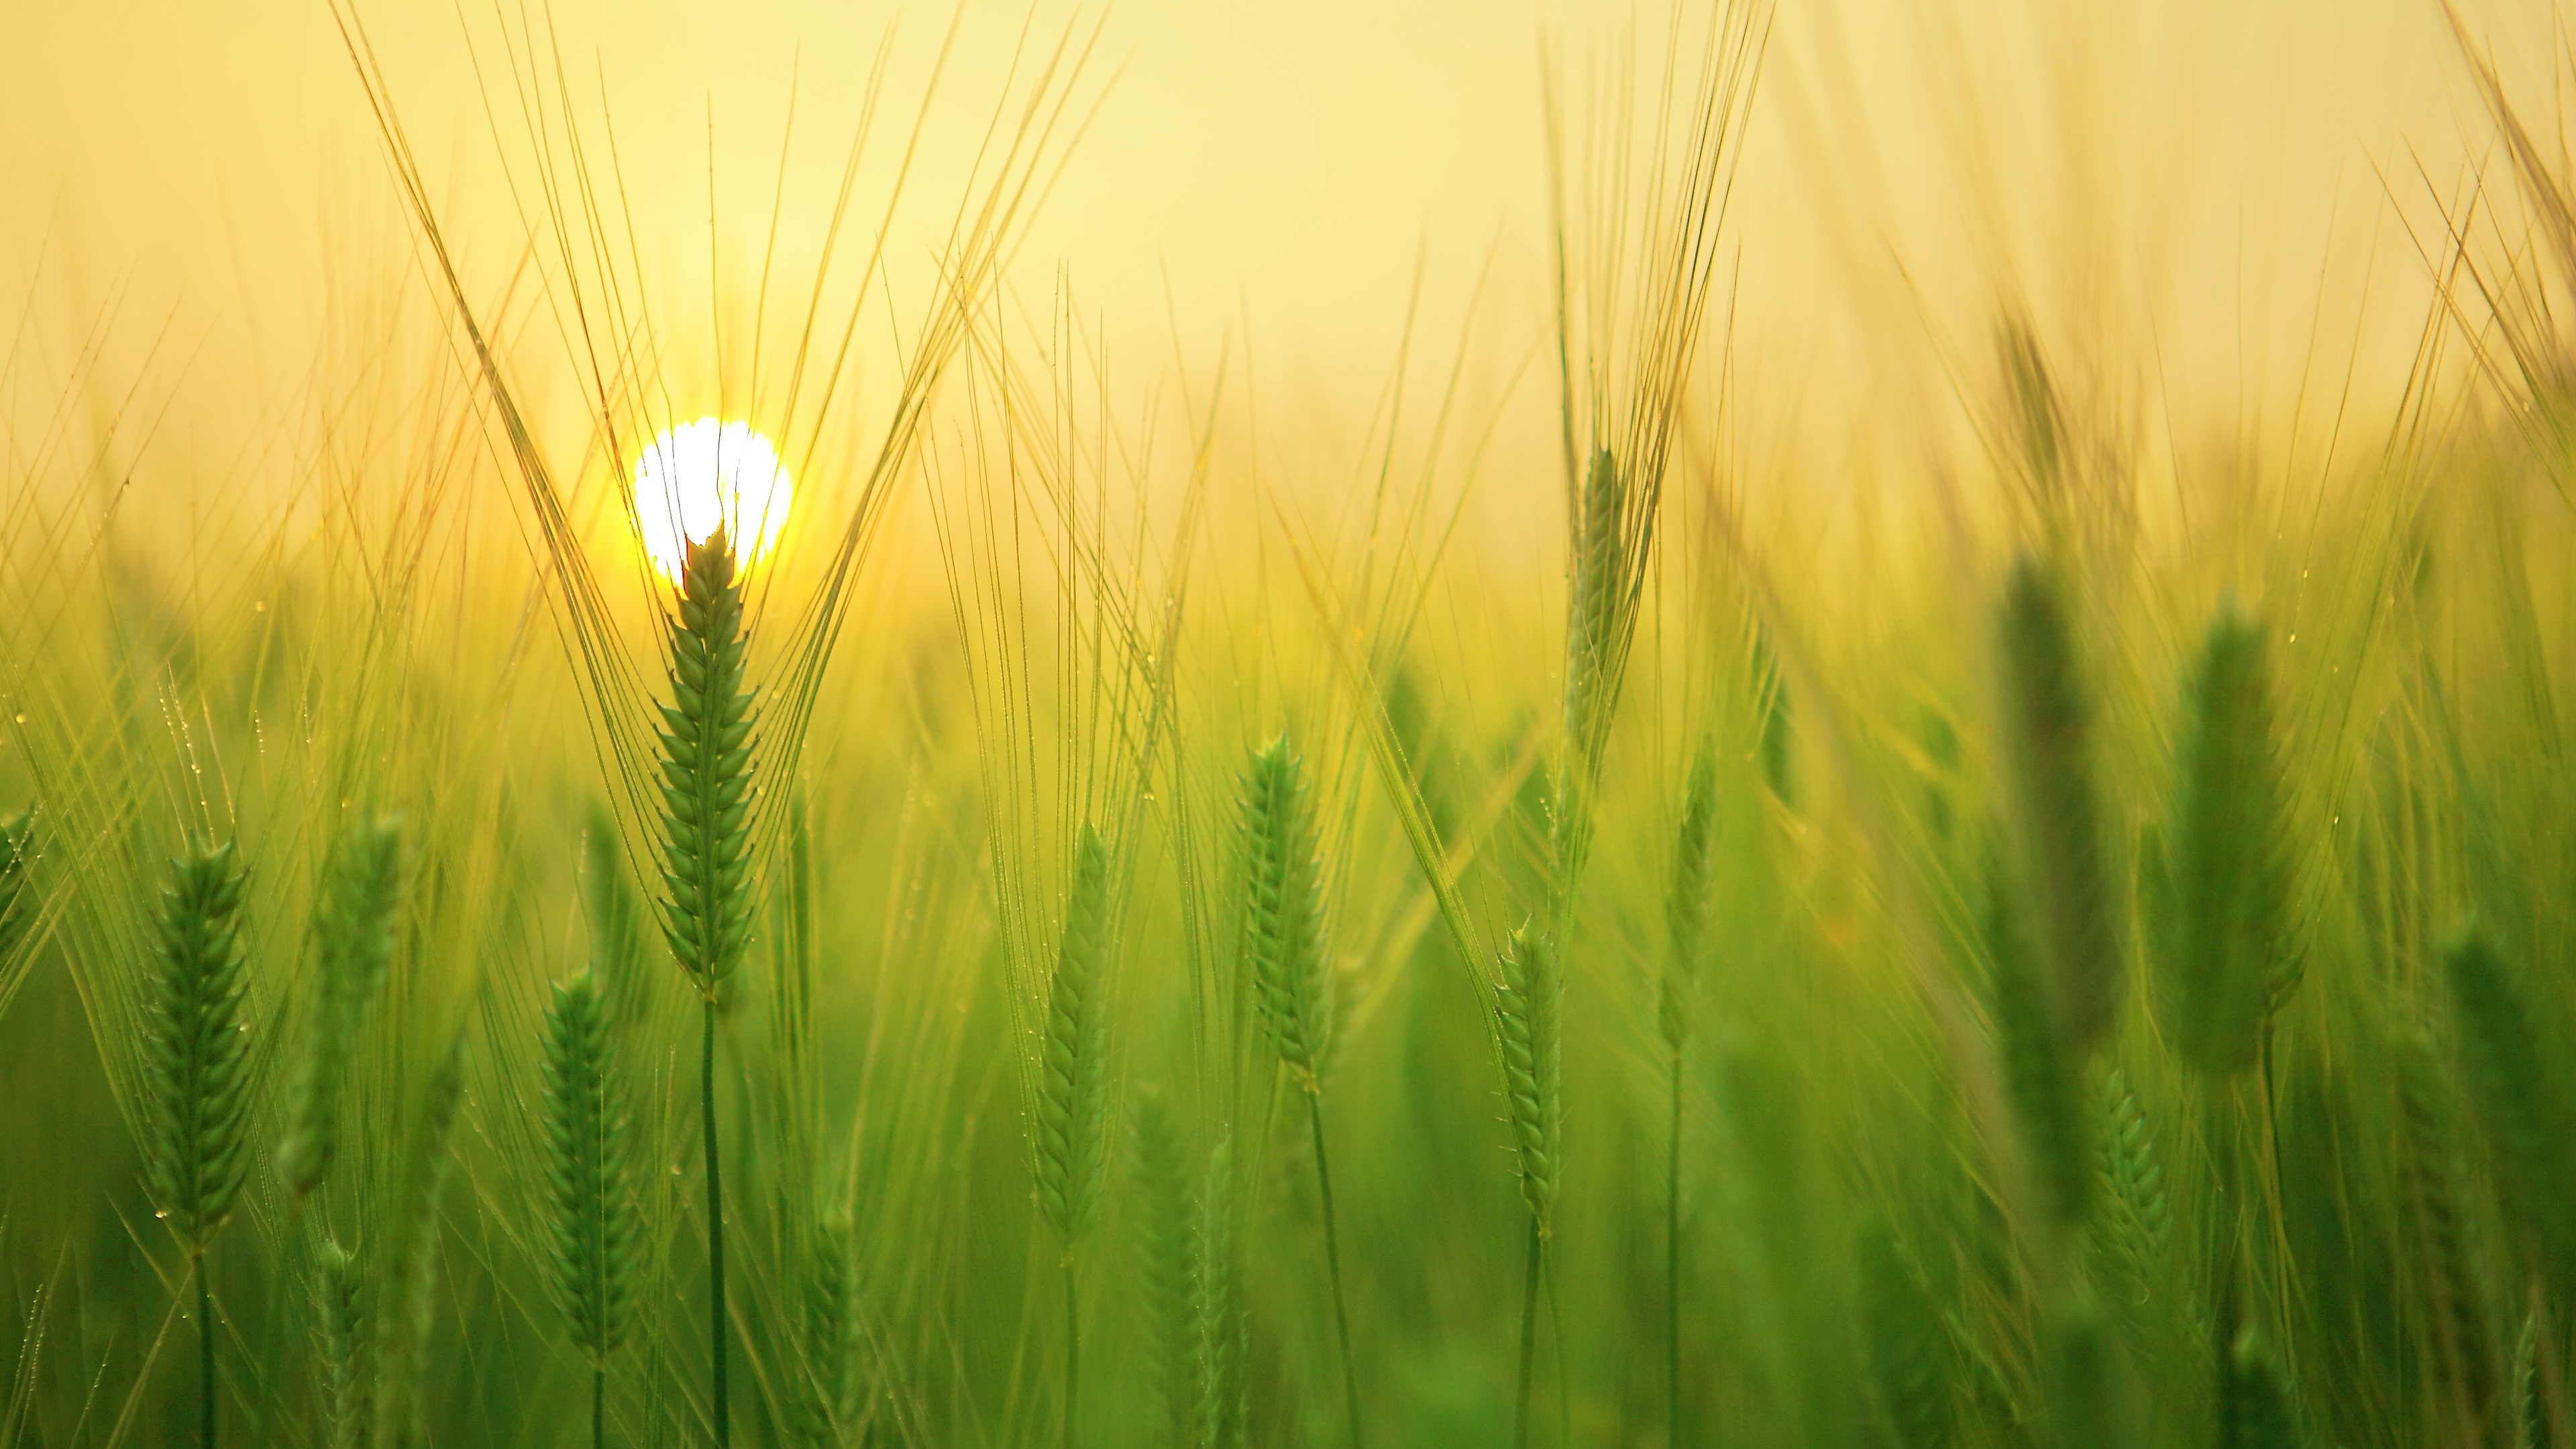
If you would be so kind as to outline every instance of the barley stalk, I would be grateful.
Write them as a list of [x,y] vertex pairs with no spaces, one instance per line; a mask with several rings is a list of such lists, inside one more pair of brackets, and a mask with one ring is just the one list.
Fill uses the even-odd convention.
[[1497,1035],[1517,1154],[1521,1190],[1529,1220],[1516,1411],[1516,1443],[1526,1445],[1529,1431],[1528,1402],[1534,1362],[1536,1306],[1562,1161],[1561,1022],[1563,983],[1560,958],[1552,943],[1533,919],[1512,932],[1501,958],[1502,978],[1495,1000]]
[[152,989],[145,1010],[144,1074],[147,1091],[147,1179],[159,1213],[177,1233],[190,1254],[198,1295],[201,1381],[201,1443],[211,1449],[217,1434],[217,1330],[206,1258],[214,1238],[231,1214],[246,1174],[244,1110],[249,1082],[247,1027],[241,1016],[244,985],[239,914],[245,879],[232,844],[193,846],[172,861],[158,916]]
[[546,1246],[554,1292],[593,1375],[593,1443],[604,1445],[604,1389],[608,1358],[624,1341],[630,1315],[633,1263],[640,1230],[632,1195],[626,1107],[615,1060],[609,1006],[594,976],[585,972],[557,985],[548,1008],[542,1058],[547,1193],[552,1232]]
[[1075,1441],[1079,1393],[1079,1315],[1074,1253],[1101,1213],[1107,1122],[1107,1005],[1112,905],[1109,850],[1097,829],[1085,822],[1077,836],[1055,972],[1050,982],[1041,1050],[1034,1165],[1041,1214],[1057,1236],[1062,1255],[1067,1333],[1062,1437],[1068,1447]]
[[675,614],[667,620],[672,701],[661,707],[663,932],[671,953],[702,998],[701,1113],[708,1246],[711,1418],[718,1449],[730,1445],[723,1196],[716,1096],[717,1018],[725,987],[747,949],[753,912],[749,818],[753,803],[754,691],[744,676],[748,641],[733,546],[721,526],[709,538],[688,545]]
[[1686,784],[1666,901],[1668,955],[1658,994],[1658,1027],[1666,1047],[1669,1094],[1666,1169],[1666,1372],[1668,1440],[1682,1442],[1681,1337],[1681,1190],[1684,1048],[1695,1012],[1710,902],[1716,798],[1715,760],[1711,745],[1704,739],[1695,753]]
[[403,871],[403,840],[400,818],[385,814],[353,827],[332,859],[315,922],[316,964],[304,1046],[288,1089],[287,1127],[278,1152],[278,1173],[299,1203],[324,1181],[337,1152],[340,1097],[360,1027],[389,970],[395,948]]

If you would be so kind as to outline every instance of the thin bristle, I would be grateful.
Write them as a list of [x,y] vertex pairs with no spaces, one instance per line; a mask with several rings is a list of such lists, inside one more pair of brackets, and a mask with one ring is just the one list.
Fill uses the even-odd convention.
[[172,861],[157,922],[153,990],[146,1007],[145,1078],[148,1090],[147,1177],[157,1209],[192,1252],[202,1253],[233,1210],[249,1164],[244,1146],[250,1051],[243,1017],[244,973],[240,915],[245,879],[233,845],[195,847]]
[[1320,861],[1312,805],[1300,761],[1283,734],[1253,754],[1244,779],[1239,813],[1246,872],[1247,943],[1259,1017],[1276,1051],[1309,1090],[1318,1090],[1329,1045],[1332,1009],[1330,972],[1326,960]]
[[399,816],[377,816],[354,828],[334,855],[315,922],[316,961],[305,1043],[289,1088],[286,1131],[278,1153],[278,1173],[296,1197],[303,1198],[322,1183],[337,1153],[340,1097],[354,1051],[356,1035],[389,971],[396,944],[403,872],[403,834]]
[[2168,945],[2162,1002],[2168,1037],[2184,1062],[2210,1075],[2226,1076],[2254,1066],[2286,947],[2288,912],[2282,782],[2273,738],[2264,636],[2253,622],[2230,609],[2210,627],[2195,674],[2176,791],[2173,848],[2169,861],[2172,920],[2158,928]]
[[1035,1171],[1043,1216],[1068,1246],[1083,1238],[1100,1211],[1106,1125],[1107,972],[1110,919],[1110,864],[1107,846],[1096,829],[1086,823],[1078,836],[1056,969],[1050,985],[1038,1098]]
[[1563,978],[1555,946],[1532,920],[1513,932],[1502,956],[1502,982],[1496,1002],[1503,1071],[1517,1151],[1523,1197],[1542,1237],[1550,1235],[1562,1164],[1563,1103],[1561,1078]]
[[36,913],[37,896],[32,884],[35,865],[39,856],[38,830],[35,821],[35,808],[31,805],[13,816],[0,819],[0,961],[5,961],[32,927]]

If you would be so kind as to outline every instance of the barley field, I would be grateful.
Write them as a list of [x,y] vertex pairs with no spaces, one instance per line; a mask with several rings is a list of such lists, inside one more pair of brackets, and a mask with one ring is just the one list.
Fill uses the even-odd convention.
[[[1371,340],[1309,356],[1247,259],[1213,291],[1085,153],[1192,124],[1154,109],[1154,25],[1090,10],[939,14],[763,71],[766,88],[840,119],[762,129],[688,79],[676,121],[545,7],[430,16],[466,39],[432,103],[411,12],[337,1],[296,14],[364,130],[306,256],[313,325],[251,385],[222,338],[138,303],[99,233],[29,210],[0,408],[0,1446],[1668,1446],[2576,1449],[2576,621],[2576,41],[2551,5],[2389,0],[2392,141],[2272,186],[2236,163],[2365,69],[2213,5],[2107,21],[2081,5],[1698,0],[1456,42],[1527,125],[1474,149],[1538,208],[1499,236],[1350,203],[1297,236],[1395,260],[1342,304],[1285,304]],[[1934,123],[1861,165],[1891,74],[1918,84]],[[1095,291],[1053,225],[1068,213],[1136,255]],[[1319,157],[1393,144],[1299,96]],[[1283,168],[1242,184],[1321,208],[1331,179]],[[182,243],[268,278],[267,241]],[[1783,243],[1787,177],[1820,244]],[[1422,179],[1433,210],[1484,171]]]

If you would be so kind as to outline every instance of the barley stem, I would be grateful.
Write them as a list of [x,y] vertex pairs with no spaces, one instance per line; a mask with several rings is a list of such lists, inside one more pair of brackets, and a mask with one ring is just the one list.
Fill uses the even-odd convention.
[[1543,1242],[1538,1218],[1533,1214],[1530,1220],[1525,1263],[1525,1274],[1515,1401],[1515,1449],[1527,1449],[1529,1442],[1529,1405],[1533,1380],[1537,1309]]
[[1077,1273],[1071,1248],[1068,1244],[1061,1260],[1065,1292],[1066,1318],[1065,1384],[1061,1439],[1064,1449],[1073,1449],[1077,1441],[1076,1427],[1078,1406],[1079,1366],[1079,1326]]
[[1351,1444],[1357,1449],[1364,1445],[1365,1433],[1352,1349],[1352,1343],[1338,1249],[1336,1218],[1321,1120],[1319,1091],[1307,1092],[1330,1280],[1350,1427]]
[[204,1449],[215,1449],[217,1442],[217,1379],[215,1327],[207,1258],[202,1251],[195,1256],[200,1348],[201,1400],[201,1444]]
[[1668,1119],[1667,1194],[1666,1322],[1668,1447],[1678,1449],[1684,1438],[1681,1402],[1680,1304],[1681,1204],[1680,1178],[1681,1155],[1682,1059],[1677,1051],[1670,1058],[1670,1110]]
[[702,1048],[702,1123],[707,1210],[711,1348],[711,1413],[715,1443],[722,1449],[730,1443],[727,1404],[727,1326],[721,1173],[716,1100],[717,1007],[712,995],[704,1001]]

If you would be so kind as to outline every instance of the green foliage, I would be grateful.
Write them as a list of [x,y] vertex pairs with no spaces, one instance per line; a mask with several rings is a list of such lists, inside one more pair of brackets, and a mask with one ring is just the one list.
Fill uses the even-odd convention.
[[1107,1033],[1112,904],[1109,851],[1097,829],[1085,823],[1077,838],[1055,971],[1050,983],[1042,1046],[1035,1143],[1036,1182],[1042,1214],[1068,1248],[1086,1236],[1101,1211],[1108,1108]]
[[1503,980],[1495,1001],[1502,1070],[1516,1148],[1522,1195],[1542,1239],[1549,1234],[1561,1178],[1564,1104],[1562,1092],[1563,980],[1560,958],[1552,942],[1533,919],[1512,933],[1501,959]]
[[340,1130],[340,1101],[356,1048],[356,1037],[390,969],[398,933],[404,870],[403,830],[400,816],[379,815],[351,826],[332,859],[314,924],[314,959],[304,1039],[288,1088],[286,1130],[277,1154],[277,1172],[299,1200],[320,1186],[336,1157]]
[[593,975],[585,972],[557,985],[547,1013],[543,1063],[547,1159],[546,1182],[552,1229],[548,1249],[557,1301],[571,1324],[574,1341],[596,1367],[623,1343],[631,1316],[634,1267],[639,1231],[633,1194],[626,1103],[616,1063],[609,1006]]
[[664,936],[675,959],[701,994],[714,1002],[747,950],[755,902],[750,879],[754,692],[744,675],[748,641],[734,550],[721,526],[710,537],[689,546],[675,613],[667,622],[672,701],[661,708],[663,895],[660,903]]
[[249,1167],[244,1146],[251,1046],[242,1012],[244,987],[240,910],[246,880],[233,844],[194,846],[172,862],[157,922],[153,990],[146,1007],[145,1077],[148,1089],[147,1174],[158,1210],[192,1252],[202,1254],[232,1212]]
[[1244,775],[1239,810],[1246,888],[1246,946],[1260,1019],[1275,1051],[1310,1092],[1317,1091],[1329,1051],[1333,1007],[1316,825],[1302,763],[1282,734],[1254,752]]
[[2211,625],[2193,678],[2175,796],[2169,925],[2164,925],[2166,984],[2162,997],[2167,1036],[2184,1062],[2217,1077],[2253,1067],[2284,963],[2289,910],[2283,788],[2275,742],[2264,636],[2258,625],[2230,608]]

